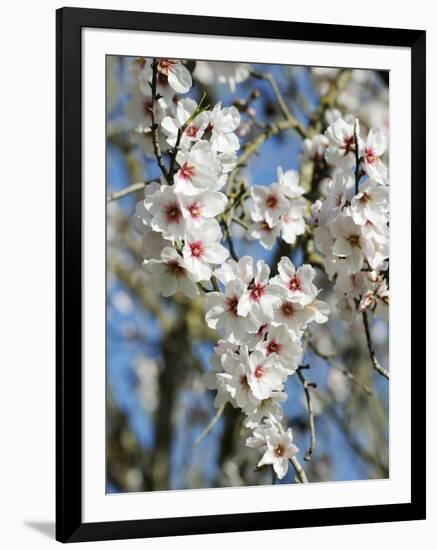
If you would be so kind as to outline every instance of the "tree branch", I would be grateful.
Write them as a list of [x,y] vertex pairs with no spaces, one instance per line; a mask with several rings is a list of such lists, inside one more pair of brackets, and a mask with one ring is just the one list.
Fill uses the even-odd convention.
[[144,189],[149,182],[138,182],[133,184],[118,191],[111,193],[107,196],[107,202],[109,203],[119,199],[130,194],[135,193]]
[[369,386],[358,379],[356,377],[353,373],[334,363],[330,356],[319,351],[311,341],[307,341],[307,346],[311,351],[322,359],[331,367],[335,369],[340,371],[346,378],[356,385],[365,392],[368,396],[373,396],[373,393]]
[[390,378],[389,372],[381,366],[377,358],[374,350],[373,343],[371,337],[368,318],[367,311],[363,311],[362,315],[363,321],[370,358],[374,369],[381,375],[388,379]]
[[151,115],[152,123],[151,127],[152,133],[152,139],[154,151],[155,156],[159,167],[166,181],[170,184],[170,180],[169,176],[168,171],[163,161],[161,151],[159,139],[159,125],[157,121],[156,115],[157,97],[157,67],[158,63],[155,57],[152,64],[152,81],[151,86],[152,100]]
[[298,377],[303,386],[305,394],[308,412],[309,423],[310,431],[310,445],[308,451],[305,453],[304,458],[305,461],[310,461],[311,457],[315,450],[316,446],[316,438],[314,416],[310,391],[310,387],[315,387],[314,384],[308,382],[301,371],[299,367],[296,371]]

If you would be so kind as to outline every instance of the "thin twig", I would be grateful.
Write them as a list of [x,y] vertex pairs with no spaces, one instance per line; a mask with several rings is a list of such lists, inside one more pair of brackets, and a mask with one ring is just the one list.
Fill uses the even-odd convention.
[[353,130],[354,134],[355,150],[355,163],[356,161],[355,170],[355,194],[358,194],[359,189],[360,173],[360,169],[359,146],[358,138],[359,130],[359,125],[358,118],[355,122]]
[[272,74],[259,72],[252,70],[251,74],[254,78],[265,80],[270,85],[283,117],[287,120],[294,119],[290,112],[282,94]]
[[368,396],[373,396],[373,393],[369,386],[358,379],[353,373],[342,367],[338,365],[333,361],[331,356],[320,352],[312,342],[308,340],[307,344],[308,348],[315,354],[325,361],[329,366],[335,369],[340,371],[347,379],[356,385],[365,392]]
[[159,167],[167,183],[170,183],[169,173],[163,161],[161,151],[159,137],[159,125],[157,121],[156,115],[157,95],[156,91],[157,89],[157,74],[158,70],[157,68],[158,64],[157,59],[153,59],[152,68],[152,78],[151,89],[152,97],[151,116],[152,122],[151,126],[153,147],[154,147],[154,153]]
[[310,461],[316,447],[316,434],[315,429],[314,414],[312,405],[312,401],[310,391],[310,387],[315,387],[307,381],[299,367],[296,371],[298,377],[303,386],[305,394],[307,404],[309,424],[310,430],[310,445],[307,452],[305,453],[304,458],[305,461]]
[[247,230],[249,226],[243,221],[238,218],[234,216],[233,218],[232,216],[232,220],[235,224],[236,223],[242,227]]
[[308,483],[308,479],[304,470],[295,455],[289,459],[289,461],[295,471],[299,483]]
[[233,260],[237,262],[239,261],[238,255],[236,253],[231,233],[229,225],[230,224],[226,222],[222,222],[222,226],[224,231],[224,236],[228,246],[229,252]]
[[148,182],[138,182],[133,184],[118,191],[111,193],[107,196],[107,201],[108,203],[121,198],[130,194],[135,193],[144,189]]
[[194,445],[198,445],[208,434],[212,429],[221,417],[224,411],[226,404],[226,402],[220,406],[215,415],[194,442]]
[[362,314],[368,348],[371,361],[374,368],[378,373],[388,379],[390,378],[389,372],[381,366],[377,358],[374,350],[373,343],[371,337],[368,318],[366,310]]

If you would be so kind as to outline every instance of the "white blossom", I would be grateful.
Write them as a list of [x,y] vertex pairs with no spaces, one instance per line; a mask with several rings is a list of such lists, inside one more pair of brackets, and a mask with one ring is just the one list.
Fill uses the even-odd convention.
[[179,291],[186,295],[188,298],[192,298],[198,293],[198,289],[196,285],[197,277],[188,268],[183,259],[174,248],[167,247],[162,250],[160,260],[152,259],[148,260],[144,260],[143,265],[146,273],[153,278],[153,283],[160,292],[166,297],[170,296]]
[[183,255],[186,265],[190,271],[196,275],[198,280],[204,281],[209,280],[212,274],[212,265],[216,264],[220,264],[226,260],[229,255],[228,251],[220,242],[222,236],[220,228],[216,220],[205,220],[200,226],[190,228],[186,231],[184,239]]

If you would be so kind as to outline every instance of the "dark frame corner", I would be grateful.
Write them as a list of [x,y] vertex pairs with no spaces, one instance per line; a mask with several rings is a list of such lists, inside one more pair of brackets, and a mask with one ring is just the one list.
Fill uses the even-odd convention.
[[[385,522],[426,519],[425,439],[426,433],[425,375],[425,332],[421,323],[412,324],[412,359],[417,376],[412,377],[412,472],[412,498],[411,503],[263,513],[156,519],[94,523],[82,523],[81,422],[81,364],[81,303],[82,297],[81,270],[81,177],[81,32],[84,27],[106,28],[283,39],[406,47],[411,49],[412,90],[412,288],[423,288],[425,248],[425,173],[426,31],[256,20],[73,8],[61,8],[56,12],[57,172],[57,245],[56,377],[56,540],[70,542],[257,530],[261,521],[265,529]],[[424,297],[411,303],[413,319],[425,318]]]

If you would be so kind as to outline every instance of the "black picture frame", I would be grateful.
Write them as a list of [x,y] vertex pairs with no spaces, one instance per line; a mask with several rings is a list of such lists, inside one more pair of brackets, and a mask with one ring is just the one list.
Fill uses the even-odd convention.
[[[61,8],[56,12],[57,116],[57,290],[56,337],[57,351],[56,412],[56,539],[62,542],[71,542],[258,530],[261,524],[266,529],[400,521],[426,519],[426,476],[425,335],[425,167],[426,32],[413,30],[255,20],[72,8]],[[412,164],[412,298],[420,291],[420,299],[412,299],[411,362],[415,374],[411,378],[412,431],[411,482],[411,503],[208,516],[82,523],[82,394],[82,300],[81,135],[81,75],[82,59],[81,32],[84,27],[279,39],[402,47],[411,49]]]

